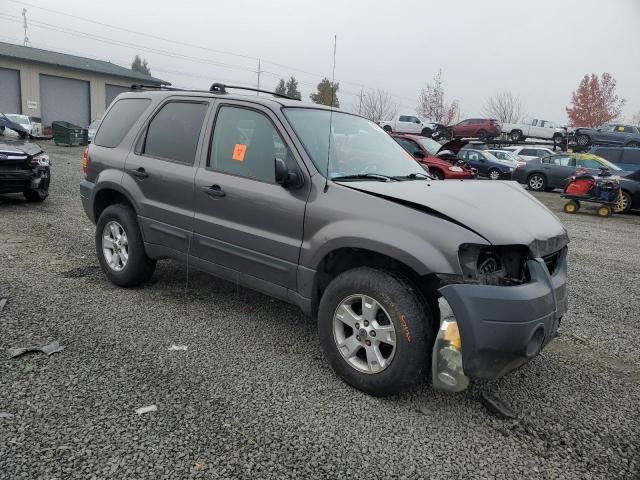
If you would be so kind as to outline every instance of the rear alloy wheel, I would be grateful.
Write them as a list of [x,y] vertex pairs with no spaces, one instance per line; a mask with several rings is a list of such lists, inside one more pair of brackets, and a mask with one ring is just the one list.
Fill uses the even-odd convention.
[[488,173],[488,175],[489,179],[494,180],[499,180],[501,177],[502,173],[497,169],[490,169]]
[[519,142],[522,137],[522,132],[518,130],[515,130],[511,132],[510,136],[512,141],[515,142]]
[[412,285],[403,278],[387,272],[367,267],[361,267],[344,272],[333,279],[322,295],[318,312],[318,328],[321,345],[332,368],[345,382],[362,391],[375,396],[387,396],[405,391],[424,381],[430,371],[431,356],[430,352],[434,339],[434,332],[430,322],[429,311]]
[[553,139],[552,139],[555,146],[559,146],[563,144],[564,142],[562,134],[554,134]]
[[543,191],[546,187],[546,180],[545,176],[539,173],[534,173],[528,177],[527,184],[530,189],[534,191]]
[[129,207],[119,204],[108,206],[101,214],[96,225],[96,248],[98,259],[104,272],[111,282],[118,286],[127,287],[136,286],[150,279],[155,268],[156,262],[147,256],[135,213]]
[[584,134],[579,134],[576,139],[576,143],[580,146],[588,146],[590,143],[590,139],[588,135]]
[[630,195],[627,191],[622,191],[622,194],[619,200],[619,203],[612,210],[616,213],[625,213],[629,211],[632,204],[632,200]]

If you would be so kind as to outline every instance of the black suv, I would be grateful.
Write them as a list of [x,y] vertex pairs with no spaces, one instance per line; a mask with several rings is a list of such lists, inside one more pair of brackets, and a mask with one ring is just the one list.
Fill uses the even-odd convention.
[[[51,176],[49,158],[38,145],[28,140],[28,133],[19,125],[12,122],[5,116],[0,113],[0,193],[22,193],[28,201],[39,202],[44,201],[48,195]],[[11,136],[10,131],[15,132],[15,137]]]
[[279,98],[233,95],[216,83],[209,92],[162,90],[121,94],[109,108],[83,158],[84,179],[79,187],[85,212],[96,225],[96,252],[104,271],[114,284],[127,287],[141,284],[151,277],[157,260],[168,257],[187,262],[194,267],[299,306],[306,313],[317,317],[320,341],[332,368],[348,383],[373,395],[388,395],[412,387],[430,375],[435,388],[456,391],[466,388],[470,377],[497,378],[535,357],[554,337],[567,306],[566,272],[568,234],[558,218],[513,182],[435,181],[379,126],[362,117],[323,106]]

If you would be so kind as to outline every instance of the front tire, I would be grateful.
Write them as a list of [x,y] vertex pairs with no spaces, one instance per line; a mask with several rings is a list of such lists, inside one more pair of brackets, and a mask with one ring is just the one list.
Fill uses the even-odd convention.
[[491,180],[498,180],[500,179],[502,174],[501,174],[500,170],[493,168],[494,169],[490,169],[488,173],[488,178]]
[[130,207],[120,204],[116,204],[108,207],[103,211],[97,222],[95,239],[97,256],[103,271],[113,284],[123,287],[132,287],[142,284],[150,279],[155,269],[156,261],[149,258],[145,252],[143,240],[140,232],[135,213]]
[[517,142],[521,140],[522,136],[522,132],[518,130],[515,130],[510,133],[511,140],[514,142]]
[[388,125],[385,125],[383,128],[383,129],[385,132],[390,133],[392,132],[392,128]]
[[345,271],[330,282],[321,299],[318,314],[318,327],[320,342],[329,363],[337,375],[350,385],[370,395],[385,396],[396,394],[412,388],[424,381],[430,371],[431,357],[430,353],[434,340],[434,330],[428,308],[412,285],[402,277],[366,266]]
[[546,178],[543,174],[539,173],[533,173],[528,177],[527,182],[527,186],[533,191],[544,191],[547,187],[547,183]]
[[433,176],[439,180],[444,180],[445,177],[442,171],[438,169],[434,168],[430,168],[429,171]]
[[488,137],[488,135],[486,131],[484,130],[479,130],[476,135],[476,136],[479,140],[486,141]]
[[425,128],[421,131],[421,135],[427,137],[431,138],[434,132],[429,128]]

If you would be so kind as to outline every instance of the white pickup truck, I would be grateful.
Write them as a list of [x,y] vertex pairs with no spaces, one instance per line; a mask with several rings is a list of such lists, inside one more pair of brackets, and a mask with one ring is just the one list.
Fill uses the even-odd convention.
[[437,129],[437,125],[434,123],[417,114],[401,114],[396,117],[395,120],[387,121],[379,121],[378,123],[386,132],[407,133],[416,134],[426,136],[431,136]]
[[563,139],[566,135],[566,130],[553,122],[545,120],[534,119],[528,124],[518,124],[502,123],[502,132],[507,135],[513,141],[522,141],[528,138],[534,138],[539,139],[552,140],[557,144],[562,143]]

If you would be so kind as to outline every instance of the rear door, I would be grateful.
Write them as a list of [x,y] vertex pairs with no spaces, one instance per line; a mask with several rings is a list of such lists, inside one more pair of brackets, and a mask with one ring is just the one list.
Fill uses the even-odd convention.
[[454,132],[455,136],[461,137],[465,137],[468,136],[470,120],[464,120],[455,125],[454,128]]
[[210,106],[210,99],[171,97],[154,111],[138,139],[132,152],[127,159],[123,179],[123,187],[135,196],[145,242],[166,247],[185,255],[189,246],[189,237],[193,227],[195,160],[200,149],[205,117]]
[[400,115],[397,122],[396,123],[395,130],[399,132],[405,133],[409,133],[413,130],[411,130],[412,126],[410,119],[411,117],[407,115]]
[[622,158],[619,164],[618,162],[618,166],[624,170],[631,171],[635,171],[640,170],[640,148],[627,148],[623,150]]
[[575,158],[564,154],[554,155],[544,158],[542,162],[542,167],[548,182],[549,187],[558,188],[564,188],[569,177],[575,174],[576,168],[576,163]]
[[483,157],[481,153],[476,151],[465,151],[465,155],[464,159],[468,162],[470,166],[477,169],[478,173],[483,175],[487,173],[488,169],[488,164],[487,160]]
[[[225,101],[218,105],[212,133],[207,140],[208,153],[197,173],[195,190],[196,199],[194,237],[195,254],[200,258],[207,269],[220,272],[228,277],[236,271],[243,284],[280,296],[288,289],[295,290],[297,265],[303,236],[304,215],[310,184],[305,167],[294,155],[289,138],[277,117],[269,109],[253,103],[237,101]],[[278,156],[292,168],[300,170],[307,180],[303,189],[289,190],[276,183],[274,161]]]

